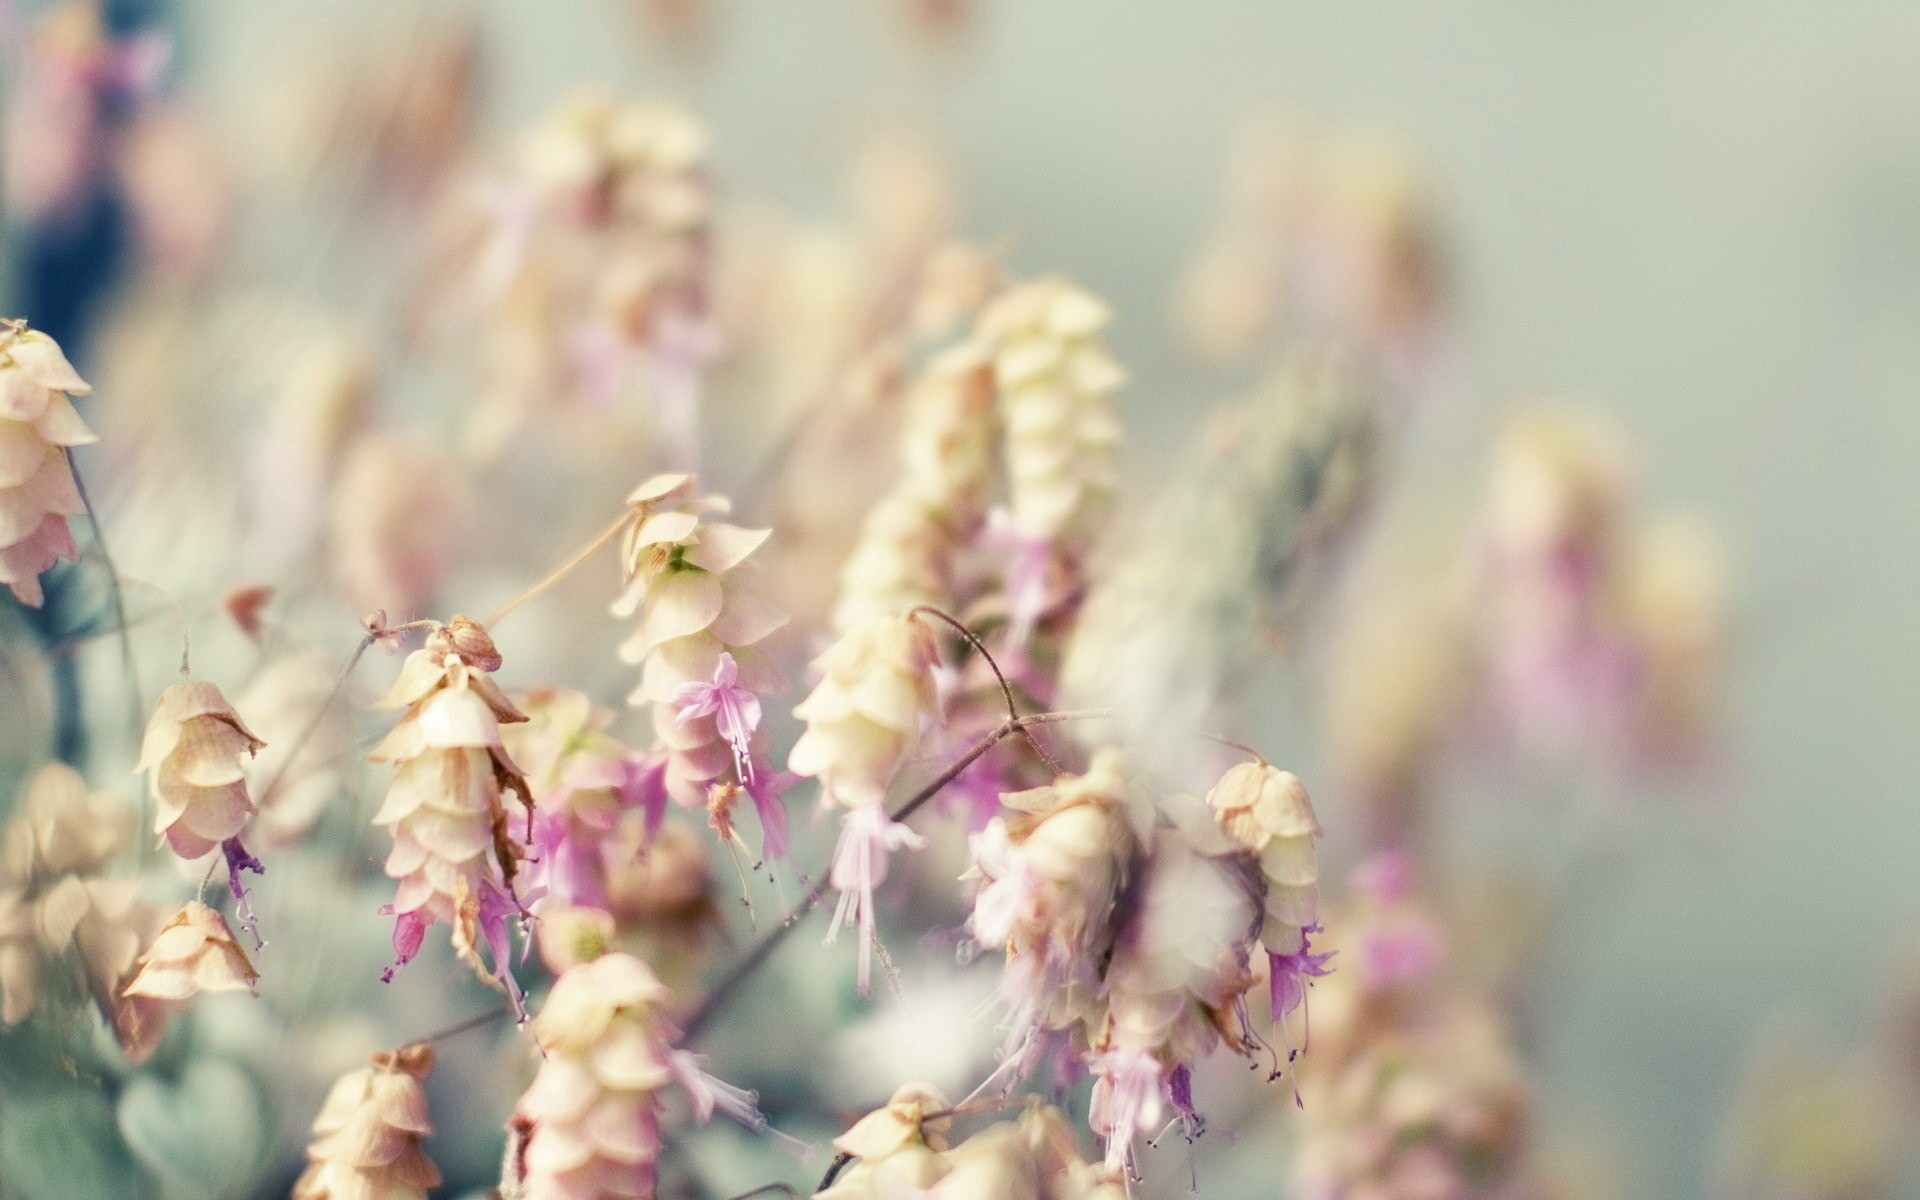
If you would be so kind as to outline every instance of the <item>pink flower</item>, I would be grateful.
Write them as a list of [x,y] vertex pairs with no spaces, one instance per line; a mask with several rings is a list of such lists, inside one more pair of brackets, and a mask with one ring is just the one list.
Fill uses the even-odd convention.
[[738,684],[739,667],[730,653],[721,651],[711,682],[689,681],[676,688],[671,699],[679,709],[678,723],[683,726],[701,718],[713,715],[717,730],[732,747],[735,764],[743,783],[751,784],[754,778],[749,745],[750,740],[761,719],[761,705],[757,696]]
[[1337,952],[1332,951],[1316,954],[1311,952],[1310,935],[1321,931],[1321,925],[1314,923],[1303,928],[1299,949],[1290,953],[1268,951],[1271,1018],[1278,1023],[1305,1002],[1306,979],[1326,976],[1332,972],[1325,965]]
[[879,805],[863,805],[849,811],[830,869],[830,882],[841,894],[825,943],[832,944],[841,928],[857,924],[860,932],[857,978],[860,995],[868,994],[870,983],[872,947],[877,935],[873,892],[886,878],[890,852],[903,847],[917,849],[925,845],[924,839],[903,824],[891,820]]
[[1094,1065],[1097,1081],[1093,1095],[1091,1117],[1095,1130],[1107,1137],[1106,1164],[1115,1169],[1125,1168],[1132,1158],[1132,1140],[1138,1134],[1148,1132],[1159,1122],[1162,1108],[1162,1068],[1158,1059],[1148,1051],[1112,1049],[1099,1056]]

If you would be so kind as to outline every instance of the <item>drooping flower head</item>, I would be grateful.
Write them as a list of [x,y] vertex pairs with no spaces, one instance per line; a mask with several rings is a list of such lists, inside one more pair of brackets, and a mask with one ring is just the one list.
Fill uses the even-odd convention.
[[723,496],[698,497],[692,475],[667,474],[645,481],[628,498],[630,519],[622,540],[624,592],[613,608],[616,615],[640,614],[640,627],[621,648],[622,658],[641,666],[641,681],[628,703],[650,708],[655,736],[665,755],[664,782],[668,797],[684,808],[706,812],[723,840],[735,842],[732,808],[739,797],[752,800],[762,827],[760,859],[782,858],[786,847],[786,814],[777,797],[785,782],[761,764],[760,693],[779,683],[759,644],[786,624],[786,616],[755,589],[753,555],[770,533],[713,519],[731,507]]
[[1260,1045],[1243,1018],[1243,997],[1256,981],[1248,962],[1262,922],[1260,876],[1233,851],[1202,836],[1205,827],[1159,831],[1144,865],[1133,909],[1117,936],[1104,978],[1104,1009],[1089,1038],[1095,1086],[1091,1112],[1093,1128],[1107,1139],[1107,1166],[1120,1170],[1131,1162],[1133,1138],[1155,1131],[1167,1101],[1191,1124],[1198,1122],[1189,1091],[1192,1065],[1223,1042],[1238,1053],[1253,1054]]
[[371,1066],[352,1071],[335,1082],[312,1126],[314,1140],[307,1149],[309,1164],[293,1187],[294,1200],[425,1200],[428,1189],[439,1185],[442,1176],[422,1148],[422,1140],[433,1132],[423,1083],[433,1064],[434,1053],[429,1045],[415,1045],[374,1055]]
[[615,401],[637,385],[649,403],[661,435],[680,464],[697,461],[700,375],[718,346],[708,309],[711,202],[705,131],[690,116],[671,107],[630,103],[604,93],[586,92],[568,99],[528,134],[506,171],[478,188],[483,230],[472,265],[473,290],[493,335],[487,339],[488,402],[472,425],[475,452],[486,458],[498,453],[523,426],[534,407],[558,394],[603,421]]
[[1307,980],[1325,975],[1330,954],[1311,952],[1309,936],[1320,931],[1316,841],[1322,833],[1304,784],[1294,775],[1261,762],[1237,764],[1223,775],[1206,798],[1220,827],[1233,841],[1256,856],[1264,885],[1264,912],[1260,935],[1268,960],[1271,1020],[1278,1024],[1303,1003]]
[[122,1008],[117,1018],[129,1059],[143,1061],[158,1044],[168,1010],[202,992],[252,991],[259,976],[224,919],[210,907],[192,900],[171,917],[137,962],[137,971],[121,990]]
[[[414,957],[429,926],[444,922],[453,928],[455,945],[484,978],[493,977],[517,1005],[521,993],[511,974],[507,921],[523,911],[523,898],[515,893],[515,875],[521,852],[509,829],[504,792],[515,792],[530,811],[533,802],[526,779],[503,745],[499,725],[527,720],[489,676],[502,660],[480,624],[459,616],[431,630],[423,647],[410,655],[379,707],[404,710],[394,728],[368,758],[394,765],[395,776],[374,824],[389,827],[394,843],[384,868],[399,884],[394,901],[384,910],[395,916],[395,963],[385,976]],[[477,950],[483,940],[493,961],[489,972]]]
[[690,1055],[672,1048],[673,1031],[661,1011],[670,994],[644,963],[631,955],[613,952],[567,969],[555,984],[531,1028],[542,1057],[535,1079],[516,1107],[511,1127],[522,1140],[508,1170],[527,1200],[565,1200],[585,1196],[649,1197],[653,1195],[666,1087],[675,1082],[687,1092],[697,1118],[704,1122],[718,1106],[752,1127],[764,1125],[748,1096],[707,1077]]
[[813,662],[821,681],[793,713],[807,724],[789,756],[789,769],[796,775],[820,779],[822,805],[848,810],[831,869],[831,879],[840,896],[828,941],[845,925],[856,925],[860,933],[858,980],[862,994],[868,990],[876,922],[872,893],[885,878],[892,850],[924,844],[917,834],[889,818],[884,807],[889,786],[919,745],[924,729],[936,719],[934,680],[937,650],[928,626],[911,616],[878,617],[845,634]]
[[[1114,911],[1138,845],[1126,817],[1127,769],[1124,753],[1110,746],[1097,752],[1086,774],[1062,776],[1051,785],[1001,797],[1009,813],[995,818],[970,840],[973,863],[964,877],[981,880],[967,928],[978,945],[1003,949],[1006,961],[998,994],[1010,1013],[1006,1042],[1013,1055],[1034,1058],[1039,1035],[1061,1032],[1098,1011],[1100,967],[1112,944]],[[1025,1074],[1020,1064],[1008,1064],[1016,1074]]]
[[75,560],[78,555],[67,519],[85,511],[65,450],[98,440],[73,407],[70,398],[91,392],[50,336],[27,328],[23,321],[0,321],[0,580],[23,605],[38,606],[43,599],[38,576],[61,560]]
[[[541,905],[609,907],[607,873],[620,859],[637,854],[659,825],[665,803],[660,756],[637,753],[604,731],[612,714],[596,708],[582,692],[544,687],[521,696],[517,702],[529,720],[502,728],[503,743],[525,773],[535,804],[528,844],[528,892],[542,895]],[[640,817],[640,829],[625,828],[629,813]]]
[[248,761],[266,744],[249,730],[215,684],[190,680],[169,686],[161,695],[144,734],[137,770],[151,773],[150,788],[156,807],[153,828],[180,857],[193,860],[221,848],[228,864],[228,886],[236,901],[245,904],[247,894],[238,877],[242,870],[263,871],[261,864],[246,849],[239,838],[257,809],[247,787]]

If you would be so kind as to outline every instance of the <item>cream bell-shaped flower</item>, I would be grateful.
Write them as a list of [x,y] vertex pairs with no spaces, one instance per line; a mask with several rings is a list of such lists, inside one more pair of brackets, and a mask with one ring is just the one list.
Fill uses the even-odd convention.
[[89,444],[98,440],[73,407],[70,398],[91,392],[51,338],[17,320],[0,322],[0,581],[25,605],[36,607],[44,600],[38,576],[60,560],[78,557],[67,519],[86,511],[65,451],[70,447]]
[[1010,813],[997,817],[969,840],[973,864],[962,878],[981,880],[967,928],[978,945],[1003,950],[1006,961],[998,992],[1009,1013],[1008,1046],[1013,1056],[1005,1068],[1024,1076],[1025,1066],[1040,1055],[1042,1035],[1060,1033],[1096,1011],[1101,965],[1113,940],[1112,916],[1137,846],[1126,815],[1127,767],[1124,752],[1109,746],[1096,752],[1086,774],[1062,776],[1051,785],[1001,796]]
[[896,615],[921,604],[955,607],[960,556],[982,529],[993,472],[994,411],[990,361],[978,343],[965,343],[934,358],[907,398],[900,437],[901,474],[890,492],[870,510],[854,548],[842,570],[833,626],[843,633],[875,617]]
[[1100,338],[1112,315],[1104,304],[1064,279],[1045,279],[1018,286],[995,301],[980,318],[979,335],[991,348],[1004,428],[1008,505],[999,535],[1007,565],[1004,576],[1011,646],[1021,647],[1061,594],[1072,592],[1058,577],[1076,575],[1117,485],[1120,427],[1112,402],[1126,375],[1104,350]]
[[259,976],[224,919],[216,911],[197,901],[191,901],[170,918],[137,962],[135,974],[121,990],[122,1006],[118,1021],[129,1060],[143,1062],[158,1044],[167,1011],[197,994],[253,990]]
[[[502,738],[513,759],[524,768],[536,803],[528,843],[531,890],[541,894],[538,910],[544,919],[553,906],[585,906],[604,912],[610,908],[608,880],[610,871],[638,848],[640,835],[650,840],[660,824],[665,802],[661,756],[640,754],[605,732],[612,714],[594,706],[585,694],[570,689],[537,688],[517,698],[530,720],[502,728]],[[637,836],[625,837],[624,823],[637,812],[644,823]]]
[[1234,842],[1256,856],[1264,885],[1263,914],[1260,938],[1268,957],[1271,1019],[1277,1024],[1303,1003],[1308,979],[1327,974],[1325,964],[1331,953],[1315,954],[1310,951],[1310,935],[1320,930],[1316,841],[1322,834],[1306,788],[1297,776],[1261,762],[1237,764],[1223,775],[1206,797],[1218,824]]
[[1259,1045],[1245,1027],[1242,996],[1256,983],[1247,963],[1262,922],[1259,875],[1227,846],[1210,844],[1178,828],[1160,832],[1149,856],[1131,917],[1120,931],[1104,978],[1106,1009],[1091,1038],[1095,1084],[1091,1108],[1092,1127],[1108,1139],[1106,1164],[1117,1169],[1131,1165],[1131,1139],[1158,1127],[1164,1099],[1191,1123],[1195,1118],[1190,1089],[1191,1064],[1224,1041],[1237,1052],[1250,1053]]
[[425,1200],[428,1190],[441,1184],[441,1175],[422,1148],[422,1140],[433,1132],[423,1083],[433,1064],[433,1048],[423,1044],[374,1054],[371,1065],[345,1074],[332,1087],[312,1125],[314,1139],[307,1149],[309,1164],[293,1187],[292,1200]]
[[264,871],[260,861],[249,853],[239,838],[256,810],[247,782],[249,760],[266,744],[245,725],[216,685],[202,681],[186,681],[169,686],[161,695],[144,734],[136,770],[150,774],[150,790],[156,806],[153,828],[182,859],[198,859],[219,847],[228,865],[228,886],[237,901],[244,902],[246,893],[239,880],[241,870]]
[[788,767],[796,775],[820,779],[822,804],[848,810],[829,879],[841,895],[827,939],[830,944],[844,925],[859,928],[858,985],[862,995],[869,989],[872,949],[877,934],[873,890],[885,879],[891,850],[924,845],[922,838],[888,816],[884,806],[889,784],[917,749],[924,729],[938,718],[933,675],[939,652],[929,627],[910,615],[876,618],[845,634],[813,662],[821,680],[794,712],[807,726],[790,753]]
[[833,1141],[836,1150],[856,1156],[857,1161],[840,1175],[832,1186],[816,1193],[817,1200],[885,1200],[890,1197],[915,1195],[934,1184],[944,1172],[941,1156],[948,1146],[943,1133],[948,1123],[945,1119],[928,1120],[929,1115],[952,1107],[942,1093],[931,1085],[915,1082],[899,1087],[884,1107],[866,1115]]
[[734,829],[733,805],[742,796],[753,801],[762,829],[760,860],[785,856],[787,817],[778,797],[785,784],[763,762],[760,694],[780,684],[758,644],[785,625],[788,617],[755,587],[755,565],[748,560],[771,533],[713,519],[731,507],[723,496],[698,497],[693,476],[667,473],[644,482],[628,497],[629,519],[622,541],[623,593],[612,609],[619,616],[640,615],[640,627],[620,649],[622,659],[641,666],[642,679],[628,703],[649,708],[657,743],[665,752],[664,783],[668,797],[686,809],[705,810],[717,834],[730,845],[743,844]]
[[[527,720],[489,676],[502,660],[481,625],[458,615],[450,624],[434,627],[422,648],[410,654],[379,707],[403,710],[401,718],[368,759],[394,765],[394,778],[373,824],[388,827],[394,842],[384,870],[399,882],[394,901],[382,911],[395,916],[395,962],[382,977],[388,979],[418,951],[428,926],[444,922],[452,927],[455,947],[483,979],[494,979],[518,1008],[521,992],[510,971],[511,947],[506,922],[525,911],[513,884],[521,851],[509,831],[504,793],[513,791],[530,810],[533,802],[524,776],[503,746],[499,725]],[[484,939],[493,963],[490,972],[480,958],[477,946]]]
[[576,1200],[583,1197],[653,1197],[661,1135],[659,1120],[667,1084],[678,1083],[689,1095],[697,1119],[705,1122],[718,1107],[754,1129],[765,1125],[747,1095],[705,1076],[690,1055],[672,1048],[673,1029],[660,1012],[670,993],[640,959],[626,953],[610,953],[565,970],[530,1026],[542,1057],[533,1083],[519,1101],[510,1125],[521,1147],[508,1166],[524,1200]]

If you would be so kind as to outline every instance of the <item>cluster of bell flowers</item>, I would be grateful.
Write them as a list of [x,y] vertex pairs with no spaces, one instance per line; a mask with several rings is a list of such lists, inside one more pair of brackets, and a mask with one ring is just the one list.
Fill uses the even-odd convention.
[[628,517],[621,543],[624,589],[612,610],[618,616],[640,615],[639,627],[620,649],[621,658],[641,667],[641,683],[628,698],[631,705],[648,707],[663,760],[663,784],[668,798],[684,808],[704,812],[724,843],[742,844],[734,826],[733,808],[743,796],[753,803],[762,828],[760,860],[778,859],[785,855],[787,819],[779,797],[785,782],[762,762],[761,695],[781,682],[760,644],[786,624],[786,615],[755,588],[752,556],[771,532],[712,519],[730,509],[725,497],[697,495],[693,476],[664,473],[644,482],[628,496]]
[[938,1090],[924,1083],[910,1083],[897,1090],[886,1105],[862,1118],[833,1141],[834,1147],[854,1160],[833,1182],[815,1193],[815,1200],[888,1200],[903,1196],[922,1196],[932,1200],[1123,1200],[1128,1193],[1125,1178],[1113,1168],[1081,1159],[1064,1114],[1051,1106],[1034,1104],[1013,1119],[996,1122],[953,1146],[947,1136],[954,1110]]
[[370,1065],[347,1073],[334,1083],[312,1125],[314,1139],[307,1150],[308,1166],[294,1184],[292,1200],[425,1200],[428,1189],[440,1185],[441,1174],[425,1153],[421,1141],[432,1132],[424,1083],[433,1065],[433,1050],[426,1044],[375,1053]]
[[1325,979],[1316,993],[1312,1053],[1302,1060],[1297,1083],[1303,1097],[1288,1174],[1293,1193],[1318,1200],[1371,1195],[1499,1196],[1528,1197],[1551,1194],[1531,1153],[1532,1103],[1528,1081],[1515,1049],[1506,1014],[1485,991],[1457,970],[1435,907],[1418,886],[1411,859],[1396,851],[1365,860],[1328,920],[1340,933],[1342,970]]
[[[472,619],[457,615],[449,624],[434,624],[421,648],[411,653],[379,706],[403,714],[368,758],[394,766],[394,778],[373,824],[389,828],[393,842],[384,869],[398,884],[394,900],[382,910],[395,917],[395,961],[383,978],[415,956],[430,925],[448,923],[456,949],[484,979],[496,980],[518,1010],[522,993],[512,974],[508,921],[526,911],[514,881],[523,851],[510,832],[504,794],[513,791],[531,812],[532,800],[524,775],[505,749],[500,726],[527,720],[490,676],[503,662],[484,628]],[[487,969],[478,952],[483,940],[493,964]]]
[[90,790],[84,778],[69,765],[54,763],[40,769],[25,785],[0,843],[0,1024],[16,1026],[36,1012],[59,985],[47,975],[49,963],[76,958],[83,985],[110,1017],[116,1012],[118,992],[157,917],[140,898],[140,880],[111,874],[113,863],[131,842],[139,816],[120,796]]
[[1086,774],[1002,798],[1012,814],[996,818],[972,842],[974,862],[967,875],[981,881],[968,927],[977,944],[1001,949],[1007,958],[999,994],[1008,1011],[1008,1057],[994,1076],[1010,1088],[1049,1052],[1088,1067],[1096,1079],[1090,1122],[1108,1141],[1107,1164],[1116,1171],[1130,1165],[1132,1139],[1155,1128],[1168,1102],[1190,1126],[1198,1121],[1191,1094],[1191,1066],[1219,1045],[1250,1056],[1271,1045],[1253,1027],[1244,998],[1258,981],[1252,952],[1265,941],[1273,1023],[1290,1046],[1285,1024],[1311,978],[1325,973],[1326,955],[1309,953],[1306,939],[1318,923],[1316,821],[1299,780],[1262,762],[1228,770],[1204,802],[1174,795],[1152,803],[1121,750],[1099,750]]
[[691,1054],[672,1045],[677,1033],[662,1012],[671,995],[642,960],[624,953],[611,953],[567,969],[556,982],[530,1027],[541,1057],[536,1075],[517,1105],[509,1128],[514,1136],[505,1177],[525,1200],[582,1200],[593,1197],[654,1197],[663,1104],[670,1084],[685,1092],[699,1122],[721,1111],[750,1128],[766,1127],[750,1095],[708,1077]]
[[[527,890],[535,911],[544,915],[552,906],[609,908],[610,875],[621,858],[640,851],[640,839],[650,839],[660,826],[666,798],[661,779],[664,764],[660,756],[636,751],[605,731],[613,716],[575,689],[537,688],[513,698],[528,720],[501,728],[503,747],[524,772],[534,802],[531,823],[511,825],[514,833],[525,833]],[[640,829],[630,832],[625,826],[631,813],[640,817]]]
[[143,736],[136,771],[150,773],[150,791],[155,804],[153,829],[181,859],[196,860],[219,848],[228,868],[228,888],[252,926],[246,891],[239,879],[243,869],[261,873],[265,868],[246,848],[240,838],[257,809],[248,787],[249,761],[266,744],[249,729],[217,686],[210,682],[187,680],[169,686],[160,696]]
[[889,815],[885,807],[889,786],[914,755],[927,729],[939,719],[935,691],[936,645],[928,625],[910,614],[872,618],[843,635],[812,663],[820,682],[793,712],[807,726],[790,751],[788,766],[793,774],[820,780],[822,806],[847,811],[828,877],[840,896],[827,939],[831,943],[841,928],[854,925],[859,937],[857,980],[862,995],[869,989],[873,949],[878,939],[874,891],[886,879],[891,851],[925,844],[919,836]]
[[900,472],[891,490],[868,512],[852,551],[841,570],[833,625],[843,633],[872,618],[898,615],[922,604],[952,609],[961,607],[966,555],[984,525],[994,469],[994,396],[990,360],[980,345],[967,341],[934,357],[906,397],[900,439]]
[[0,580],[23,605],[38,606],[44,600],[39,576],[59,561],[79,557],[67,520],[86,510],[67,456],[68,448],[98,441],[74,408],[70,398],[91,392],[52,338],[16,320],[0,322]]
[[697,405],[701,373],[718,346],[709,309],[712,206],[705,131],[689,115],[670,107],[631,103],[602,92],[584,92],[568,99],[529,132],[510,164],[477,189],[482,208],[469,274],[488,323],[486,400],[472,425],[475,452],[488,458],[500,452],[558,380],[562,392],[601,413],[635,381],[643,388],[667,441],[689,462],[697,446]]
[[[1442,548],[1435,567],[1358,590],[1364,598],[1338,642],[1328,721],[1336,767],[1362,797],[1378,809],[1412,808],[1440,755],[1473,732],[1506,751],[1551,764],[1594,762],[1616,772],[1688,766],[1710,753],[1726,632],[1719,550],[1709,532],[1685,515],[1641,516],[1634,507],[1629,450],[1614,428],[1575,409],[1539,405],[1514,414],[1496,440],[1480,511],[1460,543]],[[1389,828],[1389,843],[1410,836]],[[1406,823],[1389,810],[1388,825]]]
[[188,902],[164,923],[162,928],[136,962],[134,974],[120,990],[121,1005],[115,1017],[126,1056],[136,1064],[150,1056],[164,1033],[166,1017],[173,1009],[198,994],[243,991],[252,992],[260,976],[222,915],[198,900]]

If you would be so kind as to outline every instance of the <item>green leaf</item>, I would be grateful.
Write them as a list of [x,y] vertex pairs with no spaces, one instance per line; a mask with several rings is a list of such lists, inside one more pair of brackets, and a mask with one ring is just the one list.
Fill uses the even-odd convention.
[[171,1082],[147,1072],[131,1080],[124,1092],[118,1108],[119,1128],[135,1158],[157,1179],[164,1196],[212,1200],[230,1200],[247,1194],[259,1173],[264,1126],[261,1091],[245,1071],[226,1059],[201,1059],[188,1065],[178,1080]]
[[115,1131],[111,1104],[102,1093],[76,1085],[26,1100],[10,1100],[0,1114],[0,1194],[11,1200],[70,1200],[74,1197],[125,1197],[130,1200],[147,1195],[135,1165]]

